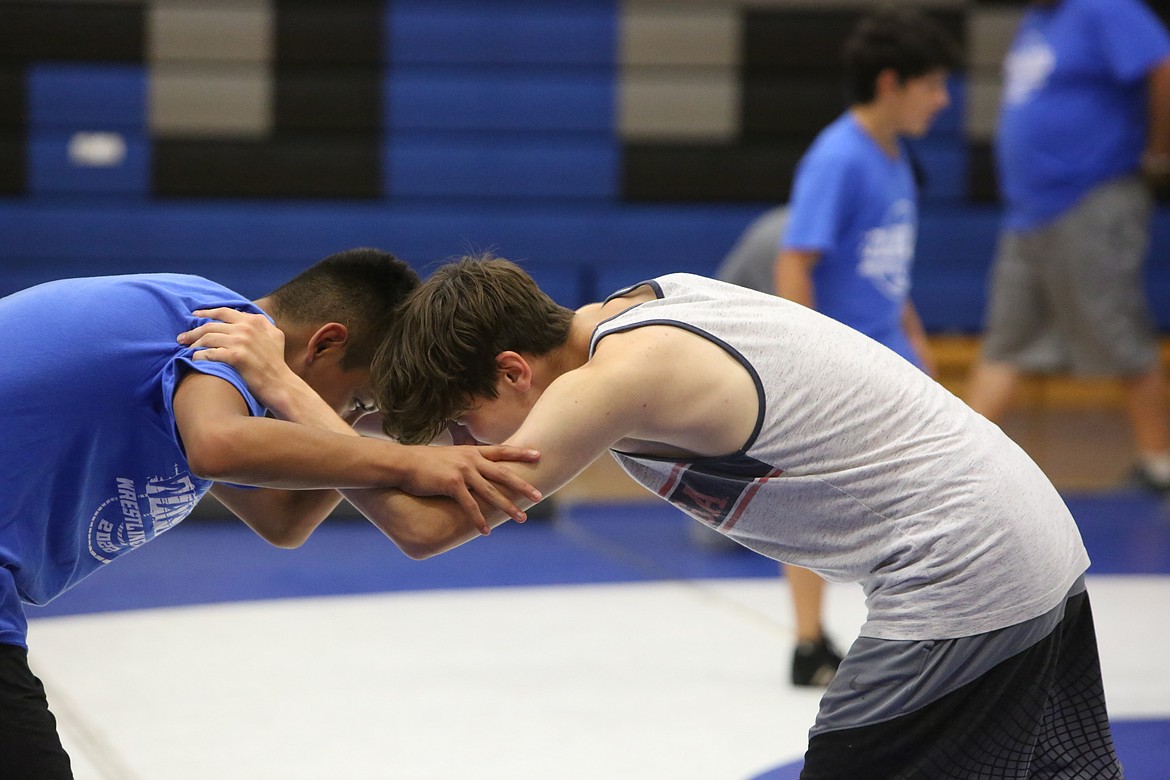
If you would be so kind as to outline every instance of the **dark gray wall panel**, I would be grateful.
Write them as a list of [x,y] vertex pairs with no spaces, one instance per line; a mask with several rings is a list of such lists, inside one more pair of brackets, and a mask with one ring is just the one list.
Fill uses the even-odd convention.
[[362,131],[374,134],[381,130],[381,71],[375,68],[348,66],[330,67],[282,66],[277,69],[275,84],[275,125],[277,132],[313,130],[324,131]]
[[692,201],[745,201],[782,202],[788,199],[794,166],[804,148],[797,146],[733,146],[714,144],[629,144],[623,151],[623,184],[626,198],[635,201],[687,202]]
[[0,128],[5,130],[21,128],[26,125],[28,118],[25,69],[19,66],[11,65],[0,66]]
[[275,41],[279,61],[283,64],[358,64],[374,66],[383,62],[383,45],[385,2],[381,0],[336,0],[326,3],[315,0],[276,0],[277,20]]
[[0,60],[22,62],[42,60],[140,62],[144,58],[145,16],[143,4],[139,2],[115,3],[0,2]]
[[6,132],[0,132],[0,194],[9,195],[24,194],[26,177],[26,142],[22,133]]
[[164,140],[155,143],[153,179],[154,190],[158,195],[180,197],[375,198],[380,196],[380,155],[375,143],[364,137],[342,138],[313,135],[255,143]]

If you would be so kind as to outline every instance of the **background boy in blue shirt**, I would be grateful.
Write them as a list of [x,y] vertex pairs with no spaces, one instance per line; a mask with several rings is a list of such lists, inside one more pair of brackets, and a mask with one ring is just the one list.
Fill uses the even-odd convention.
[[1152,11],[1139,0],[1036,0],[1025,14],[1006,59],[996,146],[998,172],[1005,213],[991,284],[982,354],[968,389],[969,404],[994,422],[1002,419],[1023,373],[1067,372],[1120,378],[1139,455],[1136,477],[1148,488],[1170,492],[1170,427],[1167,422],[1161,362],[1146,299],[1142,269],[1148,247],[1152,201],[1147,184],[1163,184],[1170,175],[1170,35]]
[[[863,18],[845,45],[844,58],[850,108],[819,134],[798,165],[788,209],[788,220],[775,263],[775,293],[817,310],[882,343],[928,373],[934,373],[924,331],[909,294],[918,223],[918,195],[915,168],[902,139],[926,135],[936,115],[949,104],[946,74],[957,62],[956,46],[939,26],[922,14],[909,9],[884,8]],[[823,581],[807,569],[785,568],[793,593],[798,639],[791,681],[798,685],[827,685],[841,658],[826,641],[821,625]]]

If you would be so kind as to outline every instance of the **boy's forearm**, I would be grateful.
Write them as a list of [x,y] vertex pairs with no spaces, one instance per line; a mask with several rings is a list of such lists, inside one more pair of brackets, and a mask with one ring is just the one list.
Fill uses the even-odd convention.
[[206,455],[192,465],[200,476],[222,482],[285,489],[350,488],[401,486],[409,476],[409,462],[402,445],[358,436],[343,422],[345,431],[323,429],[281,420],[248,417],[226,424],[216,431],[217,441],[201,443],[197,449]]
[[[443,497],[417,497],[396,490],[372,489],[345,489],[340,494],[409,557],[419,560],[443,553],[480,536],[480,531],[469,519],[467,514],[453,500]],[[493,528],[509,519],[503,512],[479,500],[483,513]]]
[[359,435],[302,379],[290,371],[281,384],[269,390],[265,399],[274,415],[279,419],[350,436]]
[[810,265],[815,262],[815,257],[804,253],[797,253],[782,249],[776,260],[774,271],[775,294],[786,299],[810,308],[815,308],[815,298]]

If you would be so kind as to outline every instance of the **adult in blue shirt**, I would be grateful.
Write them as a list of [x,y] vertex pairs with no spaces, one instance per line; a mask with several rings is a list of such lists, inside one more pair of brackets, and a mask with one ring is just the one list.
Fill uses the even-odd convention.
[[[926,16],[913,10],[886,8],[864,17],[845,45],[844,61],[851,103],[848,110],[819,134],[798,165],[788,208],[788,219],[775,262],[775,291],[779,295],[819,311],[880,342],[928,373],[934,373],[925,333],[909,295],[918,221],[918,196],[915,170],[903,139],[926,135],[936,115],[950,103],[945,78],[957,61],[956,47],[945,32]],[[825,638],[822,626],[823,581],[812,572],[790,566],[785,569],[793,594],[797,635],[791,678],[796,685],[826,685],[832,679],[841,657]]]
[[[518,449],[420,448],[359,436],[350,426],[371,410],[370,364],[400,300],[420,283],[415,272],[392,255],[374,250],[352,250],[328,257],[256,303],[196,275],[159,274],[62,280],[43,284],[0,299],[0,365],[0,406],[5,412],[0,448],[0,763],[2,777],[56,780],[73,776],[41,684],[29,669],[23,603],[42,604],[181,521],[208,490],[271,544],[292,548],[302,543],[340,501],[339,487],[358,502],[373,488],[399,488],[420,495],[450,495],[469,508],[462,518],[471,533],[486,524],[473,494],[522,517],[508,495],[532,492],[496,460],[530,458]],[[198,323],[193,310],[252,312],[279,333],[283,364],[335,412],[341,429],[324,430],[288,422],[298,411],[278,398],[268,410],[257,401],[235,369],[181,345],[175,338]],[[409,551],[414,538],[428,532],[408,518],[370,511],[370,519]],[[212,346],[230,352],[231,343]]]
[[1162,369],[1143,284],[1142,268],[1148,247],[1151,205],[1146,179],[1158,184],[1170,175],[1170,36],[1153,12],[1139,0],[1036,0],[1025,14],[1006,59],[996,147],[998,171],[1005,210],[999,246],[991,280],[982,354],[970,382],[968,403],[994,422],[1003,417],[1023,373],[1063,372],[1120,378],[1139,455],[1136,476],[1147,487],[1170,492],[1170,435],[1164,403]]

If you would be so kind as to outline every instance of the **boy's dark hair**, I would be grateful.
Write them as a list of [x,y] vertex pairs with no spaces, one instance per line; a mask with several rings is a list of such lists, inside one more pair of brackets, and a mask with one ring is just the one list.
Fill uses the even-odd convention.
[[860,20],[846,41],[843,57],[847,92],[850,103],[869,103],[875,99],[877,77],[886,69],[894,70],[902,83],[938,70],[952,70],[960,64],[959,49],[952,37],[940,24],[916,9],[886,5],[868,13]]
[[328,256],[270,293],[274,316],[309,325],[339,322],[349,329],[349,338],[341,367],[348,369],[368,367],[393,320],[394,309],[408,294],[419,286],[420,280],[416,272],[392,254],[373,248],[356,248]]
[[472,397],[496,398],[497,390],[496,355],[507,350],[541,357],[566,344],[574,312],[553,302],[522,269],[511,262],[487,256],[467,257],[443,265],[399,307],[387,338],[374,360],[372,384],[387,434],[409,444],[430,442],[470,406]]

